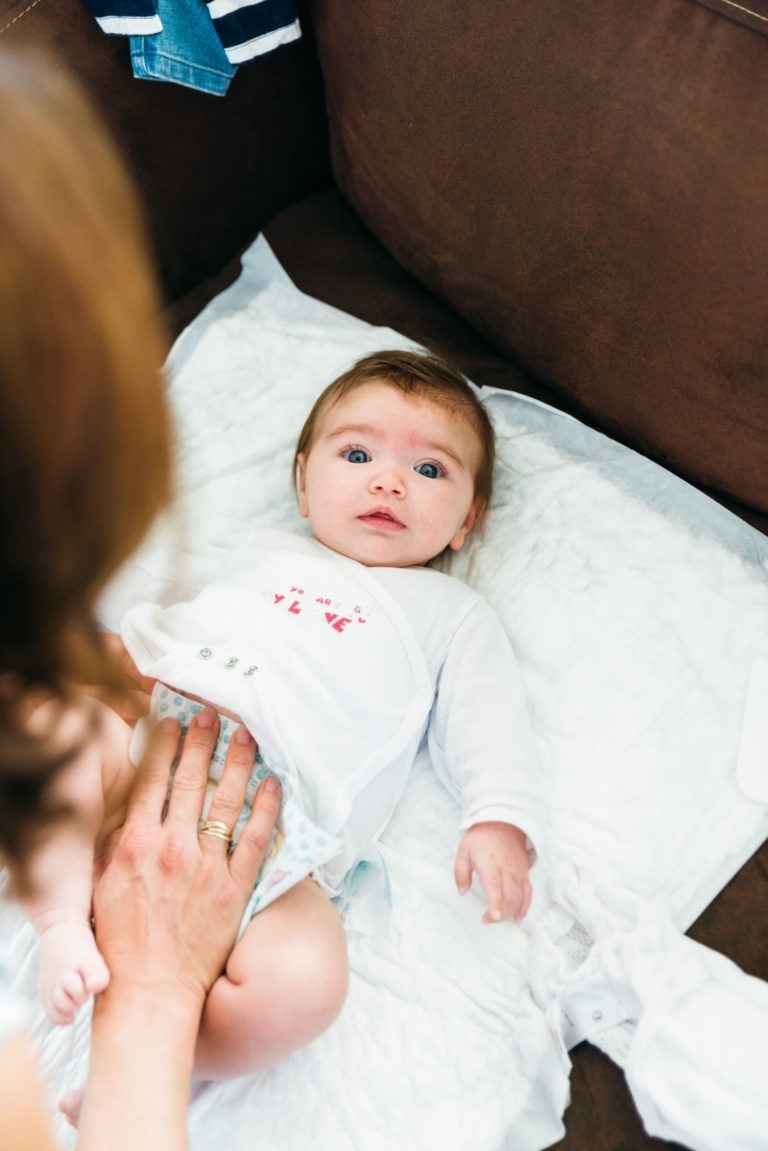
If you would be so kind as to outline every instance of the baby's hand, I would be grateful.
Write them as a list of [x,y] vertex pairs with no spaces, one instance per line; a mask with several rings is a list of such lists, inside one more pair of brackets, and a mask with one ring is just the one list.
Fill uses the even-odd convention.
[[463,895],[470,890],[473,872],[477,874],[488,901],[488,908],[483,917],[483,923],[495,923],[511,917],[517,922],[521,921],[529,909],[532,891],[528,876],[529,864],[525,833],[515,826],[502,822],[492,821],[477,824],[468,829],[463,836],[456,858],[454,873],[459,893]]

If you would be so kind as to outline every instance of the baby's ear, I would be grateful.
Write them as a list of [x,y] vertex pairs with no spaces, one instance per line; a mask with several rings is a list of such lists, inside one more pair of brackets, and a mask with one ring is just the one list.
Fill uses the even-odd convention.
[[307,518],[309,514],[306,490],[306,471],[305,464],[306,458],[304,452],[297,453],[296,462],[295,485],[298,504],[298,509],[301,516]]
[[486,509],[482,502],[475,500],[458,530],[448,544],[449,548],[455,551],[460,550],[469,534],[473,530],[485,519]]

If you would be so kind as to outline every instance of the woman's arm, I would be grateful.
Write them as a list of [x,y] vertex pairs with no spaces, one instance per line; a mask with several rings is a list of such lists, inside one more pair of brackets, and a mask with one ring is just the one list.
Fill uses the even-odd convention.
[[[94,894],[96,938],[112,973],[109,987],[95,999],[90,1070],[81,1118],[78,1151],[136,1151],[187,1151],[186,1112],[197,1030],[206,994],[225,966],[248,896],[259,871],[279,807],[280,795],[276,781],[268,780],[259,789],[251,816],[231,857],[226,842],[209,835],[198,836],[198,823],[218,724],[212,713],[203,710],[191,724],[175,774],[165,819],[160,821],[180,732],[174,721],[163,721],[141,767],[126,818]],[[225,769],[207,818],[234,827],[254,758],[256,746],[244,730],[232,741]]]

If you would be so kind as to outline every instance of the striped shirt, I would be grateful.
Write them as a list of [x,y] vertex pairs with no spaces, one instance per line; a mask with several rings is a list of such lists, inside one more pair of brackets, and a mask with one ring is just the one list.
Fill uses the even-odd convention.
[[[301,31],[294,0],[206,0],[206,6],[230,64],[238,65],[300,38]],[[146,36],[161,32],[163,27],[156,0],[84,0],[87,6],[105,33],[131,36]]]

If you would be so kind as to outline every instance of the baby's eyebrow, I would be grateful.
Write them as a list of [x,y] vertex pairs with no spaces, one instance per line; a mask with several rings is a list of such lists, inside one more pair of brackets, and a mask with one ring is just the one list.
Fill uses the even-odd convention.
[[331,429],[324,438],[331,439],[339,437],[354,436],[375,436],[379,434],[378,429],[372,425],[362,424],[345,424]]

